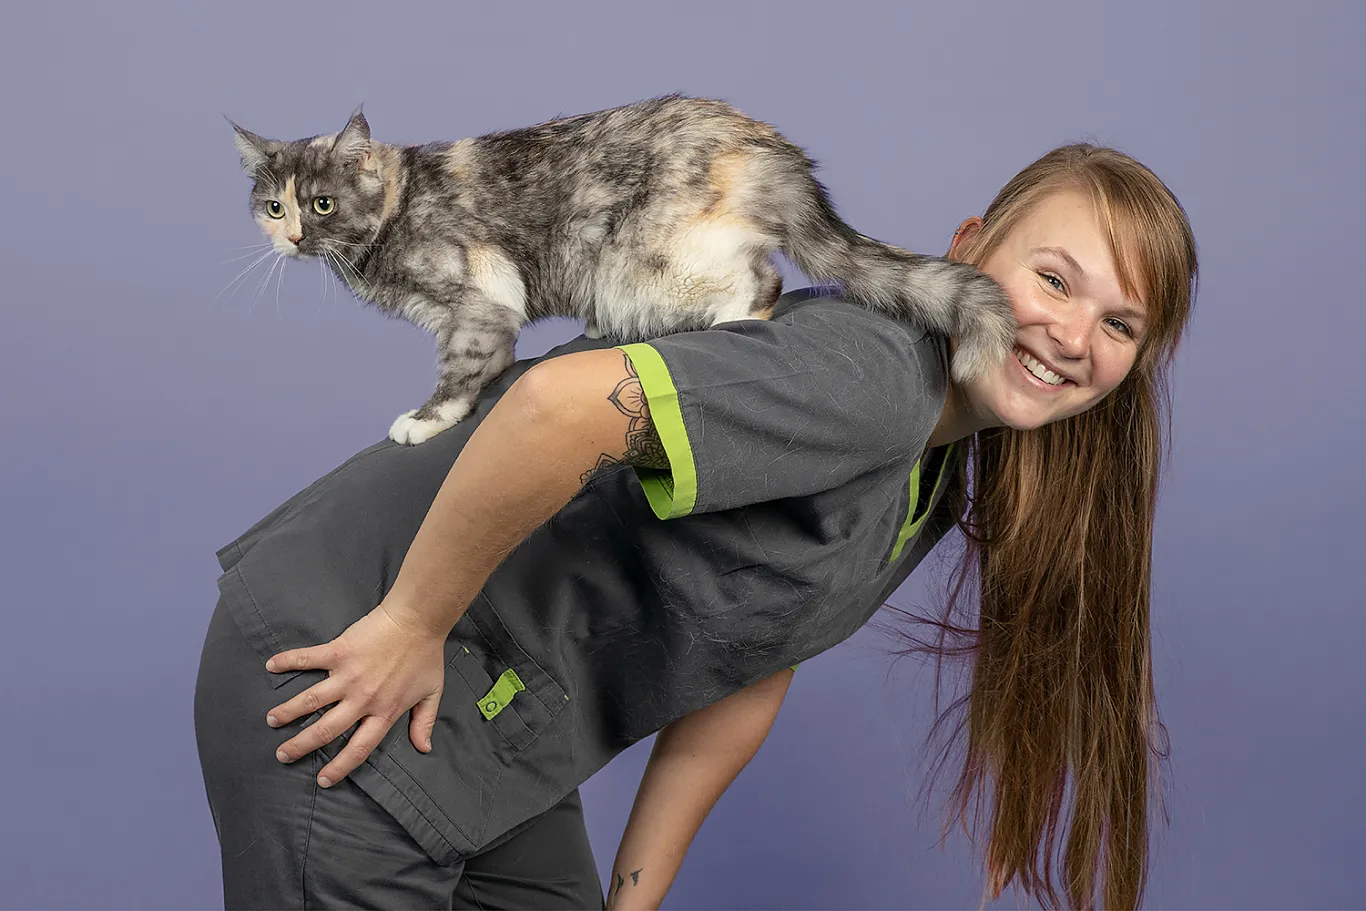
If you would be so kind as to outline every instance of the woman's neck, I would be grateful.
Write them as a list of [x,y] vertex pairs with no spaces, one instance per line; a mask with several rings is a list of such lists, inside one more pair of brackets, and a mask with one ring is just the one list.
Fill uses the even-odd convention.
[[934,448],[963,439],[979,431],[1000,424],[993,415],[984,415],[977,412],[961,387],[950,379],[943,409],[940,418],[930,436],[927,446]]

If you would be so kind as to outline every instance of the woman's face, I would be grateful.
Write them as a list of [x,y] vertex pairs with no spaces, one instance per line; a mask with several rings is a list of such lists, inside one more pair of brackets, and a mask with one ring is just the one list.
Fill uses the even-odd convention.
[[[1120,383],[1133,366],[1146,328],[1144,302],[1125,298],[1105,234],[1089,196],[1072,190],[1046,196],[979,267],[1003,287],[1013,304],[1019,326],[1014,356],[958,391],[963,407],[980,426],[1005,426],[1025,430],[1080,413],[1097,403]],[[949,254],[954,256],[961,243],[981,230],[980,218],[966,221]]]

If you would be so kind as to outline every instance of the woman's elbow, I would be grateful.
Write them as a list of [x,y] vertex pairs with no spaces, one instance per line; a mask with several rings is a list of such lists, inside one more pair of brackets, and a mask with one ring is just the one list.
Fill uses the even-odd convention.
[[542,424],[556,417],[564,415],[566,394],[564,372],[556,367],[555,358],[533,366],[514,382],[500,403],[510,405],[520,418],[533,426]]
[[628,431],[639,416],[628,413],[614,402],[614,393],[623,381],[630,379],[621,352],[611,349],[598,349],[559,356],[539,363],[519,378],[510,390],[524,419],[536,422],[538,426],[554,427],[565,435],[566,442],[572,440],[618,457],[624,450]]
[[[599,374],[602,368],[602,357],[588,358],[584,355],[601,355],[607,352],[593,351],[564,355],[544,360],[527,370],[509,389],[509,395],[516,394],[521,407],[533,409],[547,417],[559,415],[595,399],[605,401],[606,395],[595,395],[603,381]],[[620,361],[619,353],[607,363],[616,364]]]

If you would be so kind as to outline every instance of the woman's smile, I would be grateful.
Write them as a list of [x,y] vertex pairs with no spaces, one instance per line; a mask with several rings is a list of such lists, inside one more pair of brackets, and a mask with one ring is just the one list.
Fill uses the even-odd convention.
[[1026,349],[1017,345],[1014,350],[1014,359],[1019,368],[1014,372],[1020,376],[1025,385],[1047,394],[1056,394],[1067,388],[1077,385],[1071,378],[1053,369],[1051,365],[1036,357]]

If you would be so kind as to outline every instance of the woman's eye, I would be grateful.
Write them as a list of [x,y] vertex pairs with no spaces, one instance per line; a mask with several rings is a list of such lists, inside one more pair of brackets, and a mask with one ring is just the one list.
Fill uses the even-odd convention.
[[1056,275],[1049,273],[1042,272],[1038,273],[1057,290],[1065,293],[1066,289],[1065,283]]
[[1129,337],[1134,337],[1134,332],[1127,324],[1120,320],[1116,319],[1111,319],[1110,322],[1118,331]]
[[319,196],[314,199],[313,203],[313,207],[316,212],[321,215],[327,215],[332,213],[335,208],[335,201],[332,197],[326,196]]
[[278,219],[284,217],[284,208],[281,202],[277,200],[269,200],[266,204],[266,211],[270,217]]

